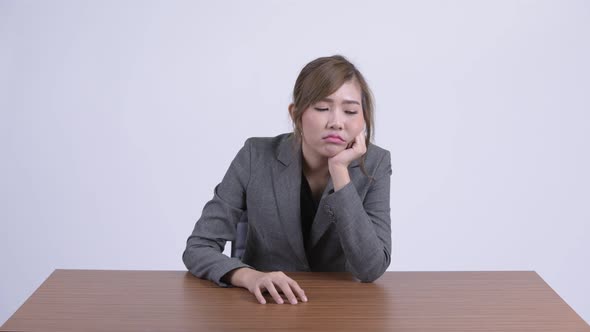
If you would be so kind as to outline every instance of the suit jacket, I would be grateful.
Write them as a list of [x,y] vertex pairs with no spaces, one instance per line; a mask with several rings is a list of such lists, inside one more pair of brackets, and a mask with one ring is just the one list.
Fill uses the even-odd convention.
[[[202,214],[188,240],[182,259],[189,271],[197,277],[208,279],[222,286],[228,286],[220,279],[229,271],[242,267],[250,267],[260,271],[331,271],[350,272],[361,281],[370,282],[381,276],[389,266],[391,254],[390,201],[390,186],[391,164],[389,151],[370,143],[367,148],[365,168],[370,177],[362,173],[359,160],[355,160],[349,166],[350,183],[335,192],[331,178],[324,191],[310,232],[307,256],[304,247],[300,216],[300,193],[302,170],[301,145],[295,146],[293,134],[283,134],[275,137],[263,138],[249,138],[233,160],[222,181],[215,187],[213,198],[205,204]],[[235,240],[236,226],[242,214],[247,212],[248,224],[246,247],[242,260],[228,257],[222,254],[226,242]]]

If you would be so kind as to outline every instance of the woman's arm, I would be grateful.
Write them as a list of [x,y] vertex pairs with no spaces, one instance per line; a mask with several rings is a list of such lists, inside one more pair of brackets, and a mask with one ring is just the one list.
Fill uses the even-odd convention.
[[281,272],[272,272],[266,273],[258,271],[237,259],[228,257],[222,254],[226,241],[234,241],[237,223],[246,208],[246,192],[250,178],[251,164],[251,141],[247,140],[232,162],[222,181],[214,190],[214,197],[205,206],[201,217],[196,224],[192,234],[187,241],[187,247],[183,254],[183,261],[190,272],[197,277],[210,280],[221,286],[232,285],[248,289],[257,299],[261,303],[267,303],[262,294],[265,290],[272,296],[276,303],[283,303],[283,299],[278,293],[282,292],[292,305],[298,303],[297,298],[304,302],[308,302],[304,292],[294,280]]
[[250,141],[248,138],[232,162],[222,181],[215,187],[213,198],[205,204],[201,217],[197,222],[192,233],[188,239],[186,248],[183,254],[183,261],[189,271],[195,276],[213,281],[222,286],[227,286],[227,283],[221,280],[224,275],[235,269],[249,266],[234,258],[229,258],[222,253],[227,241],[234,241],[237,223],[246,208],[246,191],[250,177]]
[[335,225],[339,235],[341,244],[347,260],[347,269],[360,280],[366,282],[372,282],[381,276],[389,266],[391,259],[390,192],[390,177],[392,173],[391,166],[390,154],[387,150],[375,171],[368,192],[362,202],[355,187],[350,181],[347,168],[336,167],[330,170],[334,185],[335,192],[326,197],[323,206]]

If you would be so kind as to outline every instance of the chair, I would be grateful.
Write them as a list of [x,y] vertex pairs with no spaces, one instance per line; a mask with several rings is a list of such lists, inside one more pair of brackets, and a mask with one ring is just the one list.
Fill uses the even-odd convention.
[[246,241],[248,229],[247,211],[244,211],[238,223],[237,224],[235,240],[231,242],[231,257],[237,258],[241,260],[246,248]]

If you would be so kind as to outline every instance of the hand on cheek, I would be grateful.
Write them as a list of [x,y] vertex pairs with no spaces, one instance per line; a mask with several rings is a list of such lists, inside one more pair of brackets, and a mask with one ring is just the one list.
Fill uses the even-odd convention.
[[334,156],[328,159],[328,161],[330,168],[336,166],[347,167],[352,161],[357,159],[366,153],[367,148],[365,141],[364,131],[361,131],[354,139],[354,140],[347,145],[345,149]]

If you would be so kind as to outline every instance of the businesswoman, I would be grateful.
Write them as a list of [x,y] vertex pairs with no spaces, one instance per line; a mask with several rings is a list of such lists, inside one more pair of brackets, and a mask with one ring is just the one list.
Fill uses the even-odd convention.
[[[248,289],[260,303],[265,303],[264,292],[268,292],[276,303],[284,303],[281,292],[291,304],[308,300],[304,290],[281,271],[347,271],[363,282],[371,282],[381,276],[390,264],[391,250],[390,205],[390,186],[391,164],[389,152],[370,142],[373,125],[373,104],[370,90],[362,74],[344,57],[337,55],[315,59],[306,65],[297,78],[293,93],[293,101],[288,108],[294,127],[293,132],[266,138],[249,138],[231,163],[222,181],[215,187],[213,198],[204,206],[202,214],[188,240],[182,259],[189,271],[197,277],[208,279],[222,286],[234,285]],[[226,242],[235,240],[236,226],[243,213],[247,213],[248,227],[246,246],[242,259],[230,258],[222,254]]]

